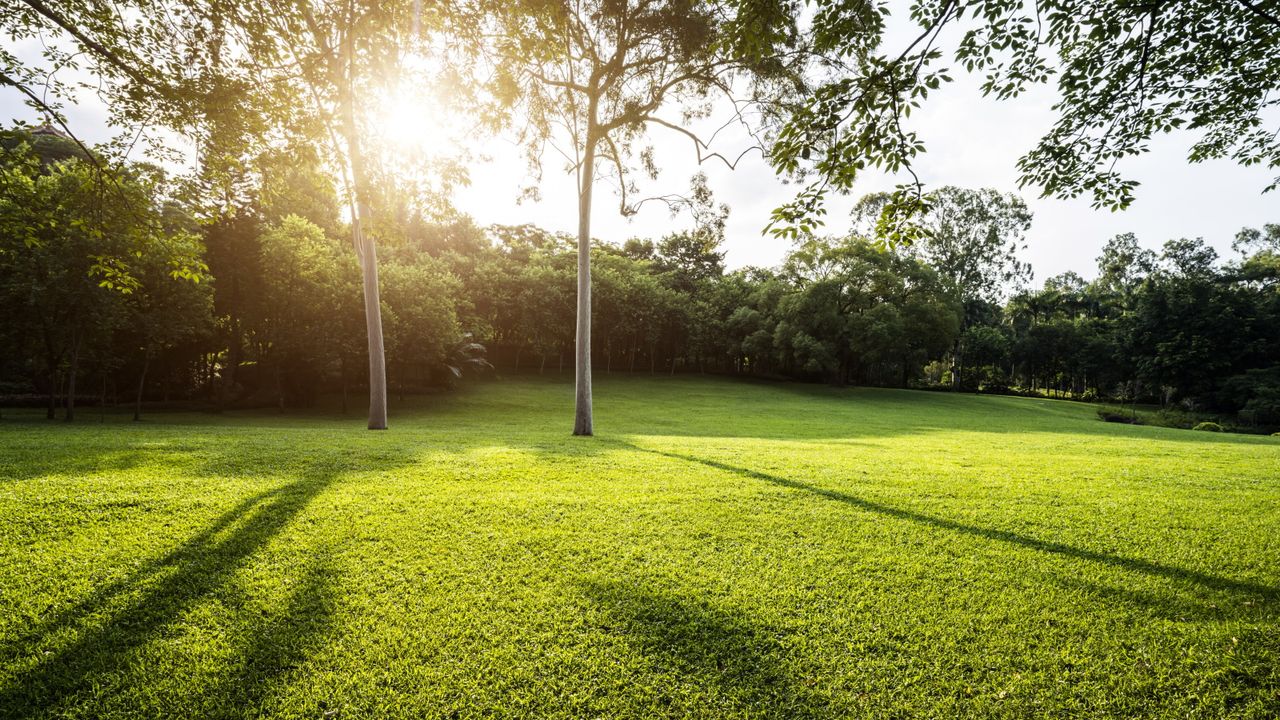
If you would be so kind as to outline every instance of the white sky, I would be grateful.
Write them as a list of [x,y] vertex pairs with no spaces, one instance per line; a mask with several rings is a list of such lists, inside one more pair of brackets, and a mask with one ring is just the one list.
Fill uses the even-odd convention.
[[[1174,237],[1203,237],[1225,257],[1237,230],[1280,221],[1280,193],[1261,194],[1271,178],[1265,168],[1243,168],[1227,160],[1191,165],[1185,159],[1192,135],[1157,137],[1150,153],[1122,164],[1120,170],[1141,183],[1131,209],[1118,213],[1091,210],[1087,197],[1070,201],[1039,199],[1032,188],[1022,193],[1035,216],[1024,256],[1036,272],[1036,282],[1070,269],[1089,279],[1095,274],[1095,259],[1105,240],[1121,232],[1135,232],[1143,244],[1154,249]],[[947,184],[1017,191],[1015,162],[1051,124],[1054,92],[1044,87],[1013,101],[999,102],[981,97],[976,79],[959,72],[956,82],[935,93],[910,122],[929,148],[915,166],[922,180],[931,187]],[[478,149],[493,160],[472,169],[472,185],[459,191],[454,203],[482,225],[534,223],[550,230],[576,230],[576,197],[572,175],[560,171],[563,162],[548,152],[539,202],[517,203],[520,188],[529,182],[524,161],[512,143],[493,139]],[[794,188],[778,180],[756,153],[743,160],[733,172],[716,163],[704,166],[717,199],[732,208],[727,227],[727,260],[730,267],[777,264],[788,248],[785,242],[762,234],[771,210],[789,198]],[[594,204],[593,236],[615,243],[634,236],[656,237],[689,224],[686,218],[672,219],[664,207],[653,203],[630,219],[619,216],[616,197],[601,185]],[[683,192],[697,168],[689,139],[658,127],[650,134],[662,173],[657,183],[640,183],[648,194]],[[94,142],[107,139],[106,112],[95,96],[86,93],[77,107],[67,109],[71,126],[82,138]],[[862,193],[889,189],[898,181],[887,176],[866,174],[853,197],[832,199],[826,225],[833,234],[845,231],[848,208]],[[0,121],[38,119],[11,88],[0,88]],[[734,154],[744,146],[728,135],[717,147]]]
[[[1156,249],[1167,240],[1179,237],[1203,237],[1225,257],[1237,230],[1280,221],[1280,192],[1261,194],[1272,178],[1265,168],[1243,168],[1228,160],[1191,164],[1184,159],[1194,136],[1185,134],[1158,138],[1152,142],[1152,152],[1123,164],[1120,170],[1141,183],[1134,203],[1125,211],[1092,210],[1088,197],[1066,201],[1040,198],[1031,187],[1021,193],[1035,215],[1024,256],[1033,265],[1037,282],[1070,269],[1089,279],[1095,275],[1095,259],[1108,237],[1134,231],[1143,245]],[[955,185],[1017,192],[1016,162],[1052,124],[1054,92],[1046,87],[1013,101],[999,102],[981,97],[977,81],[962,74],[951,86],[943,86],[911,121],[928,148],[917,160],[916,171],[927,186]],[[560,165],[548,156],[543,178],[541,203],[514,203],[524,175],[524,163],[513,150],[493,142],[485,149],[496,157],[492,165],[473,169],[473,184],[458,196],[457,204],[483,222],[514,223],[531,222],[552,230],[576,230],[576,197],[571,176],[557,172]],[[762,234],[772,209],[788,199],[797,186],[783,184],[756,153],[746,159],[732,173],[717,162],[704,166],[717,199],[732,208],[727,227],[727,257],[730,267],[777,264],[787,250],[787,242]],[[594,203],[593,236],[617,243],[634,236],[657,236],[688,221],[672,218],[664,208],[651,204],[630,220],[619,216],[615,194],[600,189]],[[650,133],[663,169],[657,186],[642,183],[642,189],[682,192],[697,169],[689,140],[661,127]],[[833,234],[847,229],[848,210],[862,193],[891,189],[899,180],[886,175],[866,174],[853,197],[832,199],[826,221]],[[743,147],[727,141],[727,150]]]

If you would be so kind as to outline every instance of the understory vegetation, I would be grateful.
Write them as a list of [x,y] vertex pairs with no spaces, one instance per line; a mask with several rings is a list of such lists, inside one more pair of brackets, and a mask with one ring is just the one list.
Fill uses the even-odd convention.
[[34,718],[232,717],[1009,717],[1270,718],[1280,709],[1280,485],[1280,440],[1100,423],[1089,406],[1052,400],[691,378],[602,378],[597,387],[601,436],[570,439],[558,421],[573,399],[568,380],[528,377],[391,403],[400,420],[389,434],[352,434],[333,397],[304,413],[153,414],[146,423],[109,413],[106,423],[48,426],[34,408],[0,423],[0,716]]

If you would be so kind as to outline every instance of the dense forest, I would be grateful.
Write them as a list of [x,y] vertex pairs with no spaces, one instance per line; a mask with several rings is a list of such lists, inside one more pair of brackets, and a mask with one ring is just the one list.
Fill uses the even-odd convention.
[[[923,224],[929,231],[910,245],[886,245],[857,230],[843,237],[798,236],[780,267],[726,270],[722,251],[724,207],[685,230],[616,244],[594,241],[594,364],[605,373],[726,373],[829,383],[1031,393],[1083,399],[1142,402],[1235,414],[1244,424],[1280,424],[1280,224],[1238,232],[1233,258],[1221,258],[1201,239],[1173,239],[1153,253],[1128,234],[1107,241],[1092,282],[1068,272],[1029,290],[1030,268],[1018,258],[1031,214],[1015,195],[948,187],[934,191]],[[0,137],[0,343],[0,390],[5,403],[44,404],[50,417],[75,418],[76,406],[170,401],[205,406],[308,406],[324,394],[341,395],[343,407],[364,386],[367,363],[359,270],[336,190],[315,154],[298,147],[264,154],[245,170],[237,194],[216,205],[191,202],[199,193],[144,163],[109,169],[55,130],[17,128]],[[369,231],[378,238],[388,375],[393,395],[451,386],[461,376],[573,372],[576,238],[530,226],[484,226],[472,219],[417,209],[387,184]],[[859,203],[853,226],[866,225],[890,198],[872,194]]]

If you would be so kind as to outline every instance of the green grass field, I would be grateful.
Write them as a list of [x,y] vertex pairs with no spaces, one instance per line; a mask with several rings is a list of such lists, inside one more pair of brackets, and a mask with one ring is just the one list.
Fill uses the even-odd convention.
[[596,438],[571,438],[572,385],[537,378],[478,385],[393,406],[392,431],[371,434],[356,415],[155,415],[139,425],[122,416],[70,426],[7,413],[0,423],[0,717],[589,718],[711,717],[1275,717],[1280,714],[1280,439],[1105,424],[1089,406],[1057,401],[691,379],[603,379],[596,384]]

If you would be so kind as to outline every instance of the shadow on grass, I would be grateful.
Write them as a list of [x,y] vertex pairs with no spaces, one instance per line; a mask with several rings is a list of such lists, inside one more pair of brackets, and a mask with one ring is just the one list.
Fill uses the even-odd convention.
[[646,670],[656,676],[634,684],[638,687],[656,688],[660,694],[654,700],[673,716],[705,708],[670,707],[681,699],[687,702],[690,694],[681,685],[694,685],[693,697],[723,713],[729,705],[735,716],[798,719],[823,717],[821,699],[789,672],[783,663],[786,651],[777,640],[777,632],[753,624],[740,615],[720,610],[694,598],[655,593],[639,585],[617,582],[586,584],[585,596],[602,610],[612,630],[621,632],[650,662]]
[[1049,554],[1092,562],[1157,577],[1196,584],[1204,588],[1273,601],[1280,597],[1280,590],[1270,586],[1238,580],[1141,559],[1124,557],[1022,535],[1009,531],[972,525],[879,503],[846,493],[795,480],[699,457],[645,448],[626,443],[636,450],[659,455],[684,462],[693,463],[818,496],[869,512],[918,524],[1018,546]]
[[[137,687],[141,653],[148,644],[182,636],[181,619],[210,600],[231,600],[233,607],[241,603],[233,576],[341,475],[343,464],[332,455],[294,469],[295,479],[247,498],[226,511],[189,540],[119,580],[99,588],[79,602],[28,629],[0,649],[0,664],[18,669],[8,684],[0,687],[0,716],[26,717],[34,715],[102,714],[98,703],[121,702],[112,696],[123,676],[136,696],[163,700],[171,668],[146,668],[140,673],[150,688]],[[231,643],[235,655],[223,677],[207,679],[204,694],[176,699],[179,708],[196,716],[215,714],[254,716],[283,672],[301,662],[327,626],[334,604],[336,580],[323,554],[309,553],[307,559],[290,569],[294,588],[281,611],[252,618],[240,609],[229,610],[231,624],[244,623],[244,630]],[[168,655],[195,672],[199,669],[179,648]],[[146,714],[139,708],[128,707],[125,714]],[[186,693],[197,685],[179,686]]]

